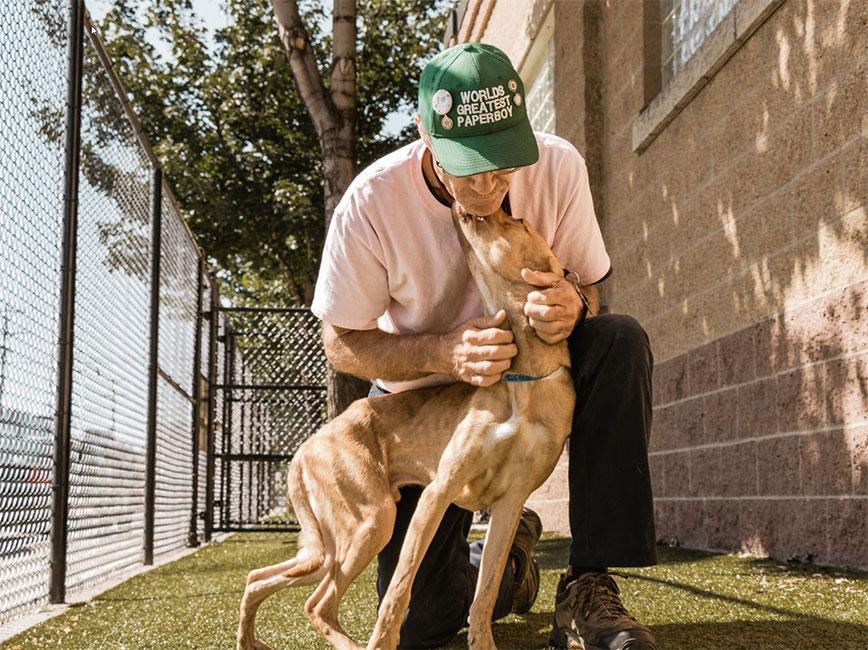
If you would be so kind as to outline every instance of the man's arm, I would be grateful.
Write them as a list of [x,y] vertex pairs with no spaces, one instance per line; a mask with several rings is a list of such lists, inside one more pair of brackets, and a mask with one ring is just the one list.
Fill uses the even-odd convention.
[[448,374],[459,380],[479,386],[489,386],[496,382],[508,368],[517,351],[511,331],[498,328],[505,319],[505,312],[501,311],[493,317],[483,317],[469,320],[447,334],[395,335],[378,330],[351,330],[323,323],[323,342],[328,359],[337,370],[367,379],[377,377],[392,381],[406,381],[437,373]]
[[366,330],[353,330],[334,326],[323,322],[323,342],[328,360],[337,370],[368,380],[378,377],[394,381],[403,381],[417,379],[431,373],[447,372],[440,361],[441,352],[437,335],[394,335],[378,329]]
[[584,318],[590,318],[599,314],[600,304],[598,285],[582,285],[581,288],[588,300],[589,308],[588,312]]

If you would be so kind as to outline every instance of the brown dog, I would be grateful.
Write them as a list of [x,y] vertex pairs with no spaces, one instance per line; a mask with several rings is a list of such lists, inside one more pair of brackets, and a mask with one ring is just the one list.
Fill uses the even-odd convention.
[[270,647],[253,637],[256,607],[268,596],[285,587],[320,582],[304,609],[315,625],[335,648],[354,649],[360,647],[344,633],[338,621],[338,606],[349,585],[388,542],[392,534],[400,486],[411,484],[426,485],[409,527],[391,583],[382,603],[368,649],[395,649],[415,574],[447,507],[451,502],[471,511],[491,506],[491,517],[469,621],[469,641],[471,648],[494,649],[491,618],[498,588],[525,499],[551,474],[570,431],[575,398],[566,341],[552,346],[540,340],[522,312],[530,287],[519,275],[523,267],[563,274],[563,269],[544,240],[529,225],[500,211],[485,218],[468,215],[455,203],[452,215],[463,250],[488,314],[505,308],[518,351],[509,373],[537,378],[533,381],[501,382],[485,388],[460,383],[358,400],[304,443],[292,461],[287,488],[301,529],[299,554],[286,562],[250,572],[242,601],[237,639],[239,650],[264,649]]

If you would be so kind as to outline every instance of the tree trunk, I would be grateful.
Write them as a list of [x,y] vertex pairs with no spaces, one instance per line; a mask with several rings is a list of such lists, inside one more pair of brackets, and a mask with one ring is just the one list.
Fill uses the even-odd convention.
[[[319,137],[324,174],[324,196],[326,229],[337,205],[356,174],[355,150],[356,94],[355,58],[356,54],[356,0],[335,0],[333,8],[333,62],[330,80],[330,92],[326,89],[313,52],[308,34],[301,20],[296,0],[272,0],[279,36],[286,50],[296,84]],[[341,412],[353,401],[367,394],[369,383],[330,368],[328,376],[328,418],[332,418]]]

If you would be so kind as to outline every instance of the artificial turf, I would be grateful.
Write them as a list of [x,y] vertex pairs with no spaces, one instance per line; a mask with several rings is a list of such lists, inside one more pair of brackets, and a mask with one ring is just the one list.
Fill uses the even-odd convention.
[[[656,633],[660,649],[734,650],[739,649],[868,649],[868,574],[702,552],[661,546],[658,567],[620,570],[617,579],[629,610]],[[90,649],[233,648],[238,608],[246,573],[253,568],[275,563],[295,554],[294,535],[248,533],[235,535],[176,562],[135,577],[91,601],[31,629],[0,646],[3,650],[39,648]],[[538,545],[536,555],[543,573],[540,595],[530,614],[520,617],[513,614],[493,625],[498,648],[546,648],[557,581],[568,555],[568,540],[545,535]],[[265,601],[257,617],[257,635],[278,650],[329,648],[304,616],[302,606],[312,586],[283,591]],[[341,606],[341,621],[347,632],[358,640],[366,639],[374,624],[376,608],[373,565],[351,587]],[[466,633],[462,633],[450,647],[466,648]]]

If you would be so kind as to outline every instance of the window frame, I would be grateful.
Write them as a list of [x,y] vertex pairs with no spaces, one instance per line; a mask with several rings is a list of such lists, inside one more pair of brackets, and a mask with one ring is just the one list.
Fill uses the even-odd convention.
[[682,69],[664,86],[662,82],[662,0],[647,0],[643,5],[643,106],[633,124],[632,147],[635,153],[640,154],[646,150],[654,140],[762,23],[782,4],[783,0],[738,0],[731,11],[706,38]]

